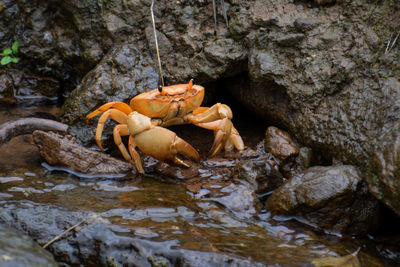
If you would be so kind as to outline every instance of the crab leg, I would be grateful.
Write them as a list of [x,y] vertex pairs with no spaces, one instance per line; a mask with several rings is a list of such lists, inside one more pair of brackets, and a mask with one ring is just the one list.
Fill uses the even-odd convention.
[[217,103],[209,108],[201,107],[197,109],[193,112],[193,115],[188,116],[188,120],[194,124],[206,122],[210,122],[221,119],[226,118],[231,119],[233,116],[231,109],[227,105],[219,103]]
[[244,150],[244,145],[243,141],[238,132],[233,126],[233,125],[230,119],[233,117],[231,109],[225,104],[218,103],[209,108],[204,107],[200,107],[194,111],[192,115],[187,118],[194,124],[205,129],[214,130],[215,136],[213,145],[210,151],[210,155],[213,156],[220,151],[224,145],[226,151],[232,151],[232,143],[236,148],[238,150]]
[[139,173],[145,174],[144,173],[144,168],[143,170],[141,159],[139,154],[136,150],[136,145],[132,136],[130,136],[129,139],[128,148],[131,155],[134,160],[136,167]]
[[119,110],[115,109],[110,109],[103,113],[99,119],[98,122],[96,133],[95,140],[101,150],[101,151],[105,152],[101,144],[101,138],[104,125],[108,118],[109,117],[114,120],[121,124],[126,124],[127,116],[126,114]]
[[236,147],[236,149],[240,151],[244,149],[244,143],[239,133],[236,128],[232,125],[232,128],[230,138],[231,143]]
[[209,152],[211,157],[213,156],[220,151],[222,147],[226,144],[230,137],[231,130],[233,126],[232,123],[229,119],[225,118],[224,119],[218,120],[212,122],[202,123],[196,124],[196,125],[206,129],[214,130],[214,136],[215,134],[214,142]]
[[128,126],[121,124],[114,126],[113,135],[115,144],[117,145],[121,153],[125,159],[126,160],[133,164],[134,164],[131,157],[128,152],[125,146],[122,141],[121,136],[128,136],[129,134]]
[[223,119],[221,120],[217,120],[212,122],[195,124],[198,126],[210,130],[214,130],[215,136],[214,142],[212,147],[210,150],[210,155],[213,156],[221,149],[223,144],[226,151],[230,151],[233,149],[232,144],[238,150],[240,151],[244,149],[244,144],[242,139],[237,130],[233,125],[229,119]]
[[[141,159],[138,153],[135,149],[136,145],[135,144],[132,136],[130,136],[129,130],[127,125],[125,124],[120,124],[116,126],[115,125],[113,132],[114,141],[115,143],[118,147],[125,160],[129,161],[132,165],[135,165],[139,173],[144,173],[144,170],[141,163]],[[129,154],[128,152],[125,146],[122,141],[121,136],[129,136],[129,145],[128,143]],[[132,160],[133,157],[134,163]],[[130,152],[131,156],[129,155]]]
[[110,109],[111,108],[113,108],[121,111],[127,115],[132,112],[132,110],[130,106],[125,103],[117,101],[113,101],[115,102],[109,102],[101,106],[97,109],[86,116],[86,123],[88,123],[90,119],[100,114],[101,113],[106,111]]

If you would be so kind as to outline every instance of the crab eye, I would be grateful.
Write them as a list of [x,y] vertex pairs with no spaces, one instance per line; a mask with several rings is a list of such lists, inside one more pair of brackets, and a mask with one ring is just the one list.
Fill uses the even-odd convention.
[[158,86],[158,90],[161,94],[162,93],[162,89],[163,89],[162,85],[160,85]]

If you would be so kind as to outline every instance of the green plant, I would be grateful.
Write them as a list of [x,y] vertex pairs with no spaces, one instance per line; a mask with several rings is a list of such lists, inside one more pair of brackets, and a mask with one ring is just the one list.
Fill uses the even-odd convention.
[[12,63],[17,63],[19,60],[18,56],[17,58],[18,50],[18,45],[19,45],[18,41],[15,41],[12,45],[12,47],[10,48],[5,48],[1,54],[0,52],[0,56],[2,57],[0,62],[2,66],[3,65],[6,65]]

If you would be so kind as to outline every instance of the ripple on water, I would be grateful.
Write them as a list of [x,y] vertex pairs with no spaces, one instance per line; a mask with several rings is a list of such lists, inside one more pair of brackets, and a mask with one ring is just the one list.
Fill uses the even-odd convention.
[[11,194],[4,193],[0,193],[0,199],[10,198],[14,196]]
[[24,179],[24,178],[16,176],[11,176],[9,177],[0,177],[0,183],[5,183],[19,181],[23,181]]
[[99,183],[98,181],[94,187],[95,190],[111,191],[120,192],[129,192],[139,190],[139,188],[134,186],[118,186],[116,182],[110,181],[100,181]]
[[138,236],[148,238],[157,237],[160,235],[152,231],[149,228],[139,227],[134,230],[134,234]]
[[71,190],[75,188],[76,188],[76,186],[72,184],[60,184],[55,186],[50,190],[62,191]]
[[10,192],[20,192],[27,196],[33,193],[34,194],[43,194],[44,192],[44,191],[31,187],[12,187],[7,190]]
[[149,208],[145,209],[134,209],[136,210],[128,209],[112,209],[102,213],[102,216],[107,217],[120,217],[127,220],[131,220],[138,221],[142,220],[149,219],[156,222],[165,222],[170,220],[174,220],[175,218],[180,216],[179,212],[172,208]]
[[49,171],[60,171],[68,173],[73,175],[79,178],[92,179],[99,179],[97,178],[106,179],[113,179],[122,178],[127,176],[127,174],[97,174],[93,175],[89,174],[85,174],[78,172],[72,170],[68,168],[60,166],[52,166],[44,162],[42,165],[45,168]]

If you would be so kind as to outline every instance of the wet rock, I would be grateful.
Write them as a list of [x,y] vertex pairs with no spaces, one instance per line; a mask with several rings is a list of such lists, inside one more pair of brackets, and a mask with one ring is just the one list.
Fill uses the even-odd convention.
[[220,193],[224,194],[221,196],[210,198],[213,200],[223,205],[237,217],[243,219],[249,219],[253,217],[258,213],[261,208],[261,204],[258,199],[251,187],[246,184],[238,184],[232,183],[227,186],[221,189]]
[[15,230],[0,224],[0,266],[4,266],[27,267],[58,266],[53,257],[50,253],[41,247],[33,241],[30,237],[23,235]]
[[172,178],[176,180],[183,179],[187,179],[195,177],[199,175],[199,170],[197,164],[192,162],[185,162],[191,166],[187,168],[180,166],[172,166],[166,163],[164,163],[160,162],[156,167],[155,169],[157,173],[163,176],[168,178]]
[[[371,192],[377,196],[377,198],[385,203],[395,211],[400,211],[400,205],[399,201],[394,201],[400,199],[400,156],[400,122],[398,121],[393,128],[379,136],[380,145],[376,150],[373,157],[373,163],[370,169],[375,168],[379,171],[379,175],[372,175],[367,177]],[[400,93],[400,89],[399,87],[398,93]]]
[[307,147],[301,147],[299,151],[299,158],[302,162],[304,167],[307,168],[311,167],[311,165],[313,158],[313,153],[312,149],[311,149]]
[[[94,134],[89,134],[96,126],[97,118],[93,119],[91,125],[84,124],[83,120],[87,114],[105,103],[112,101],[118,101],[127,102],[136,95],[157,87],[158,76],[155,71],[153,63],[148,52],[139,50],[136,44],[132,44],[124,43],[113,48],[103,59],[99,65],[86,75],[81,84],[78,86],[67,100],[62,109],[63,121],[69,124],[75,123],[70,131],[81,141],[86,144],[94,140]],[[112,127],[105,127],[104,136],[109,136],[112,132]],[[81,121],[77,123],[79,118]]]
[[[372,31],[374,27],[380,25],[379,18],[390,17],[395,28],[400,22],[397,14],[394,10],[387,13],[396,4],[387,2],[389,9],[379,7],[371,18],[367,5],[360,5],[355,1],[348,1],[327,7],[309,8],[280,1],[274,1],[271,6],[254,5],[258,9],[256,13],[248,12],[248,18],[255,23],[259,20],[260,14],[265,14],[265,18],[275,18],[276,29],[270,27],[266,30],[260,27],[247,36],[247,43],[251,45],[249,51],[248,80],[243,82],[231,82],[229,86],[236,98],[260,116],[285,129],[303,144],[313,149],[316,154],[322,154],[328,162],[334,157],[347,164],[357,165],[365,172],[374,174],[368,176],[369,182],[373,187],[373,193],[400,214],[398,202],[398,189],[389,185],[389,175],[398,184],[398,167],[388,168],[370,168],[376,165],[372,156],[384,147],[384,153],[394,155],[399,154],[395,137],[399,128],[398,124],[399,110],[399,50],[392,49],[390,54],[383,55],[378,59],[372,55],[378,53],[383,54],[375,44],[376,37],[386,40],[391,33],[381,27],[382,31]],[[306,36],[296,45],[299,49],[283,46],[277,46],[273,41],[292,33],[293,26]],[[349,17],[369,22],[362,27],[347,22]],[[335,12],[341,15],[335,19],[331,15]],[[378,165],[384,162],[377,157]],[[383,136],[390,137],[384,140]]]
[[265,150],[273,155],[278,158],[281,164],[285,163],[289,159],[298,155],[299,151],[299,147],[298,146],[287,132],[281,130],[272,126],[267,128],[265,139]]
[[197,169],[198,175],[194,177],[184,180],[182,184],[187,190],[193,193],[196,198],[203,198],[211,200],[221,204],[225,207],[237,217],[241,219],[248,219],[254,217],[261,208],[261,204],[254,192],[256,185],[245,181],[240,175],[235,175],[237,179],[232,179],[241,160],[235,159],[230,159],[214,158],[203,161]]
[[218,253],[195,251],[177,248],[178,242],[174,240],[170,241],[158,242],[131,237],[111,224],[94,213],[86,212],[70,212],[35,204],[22,202],[21,205],[8,205],[0,210],[0,220],[27,233],[40,243],[45,243],[63,232],[67,228],[85,220],[85,223],[78,227],[74,232],[55,242],[48,247],[58,261],[72,265],[99,266],[121,265],[144,266],[151,266],[155,263],[162,263],[166,266],[175,266],[183,263],[188,266],[219,266],[223,264],[239,266],[266,266],[258,262]]
[[0,70],[0,101],[9,104],[39,104],[49,102],[55,103],[58,97],[59,90],[60,86],[58,81],[52,78],[36,75],[32,73],[30,74],[20,70],[10,69],[5,70]]
[[255,193],[259,194],[263,194],[274,190],[283,184],[285,180],[283,176],[279,171],[279,166],[273,158],[271,154],[265,154],[253,159],[249,159],[240,161],[235,169],[235,176],[239,179],[243,179],[250,183]]
[[356,234],[364,234],[377,228],[378,208],[378,202],[370,196],[366,187],[357,169],[352,166],[342,165],[344,166],[328,167],[315,166],[308,169],[302,173],[295,176],[282,186],[275,191],[266,202],[266,209],[270,211],[274,214],[293,215],[298,215],[304,217],[307,221],[313,225],[317,225],[322,228],[343,233]]
[[100,174],[117,174],[129,172],[133,170],[133,166],[126,162],[113,158],[106,154],[96,151],[90,150],[79,145],[71,137],[63,136],[52,132],[36,131],[33,134],[34,140],[39,149],[41,156],[51,165],[64,166],[74,171],[85,174],[97,175]]

